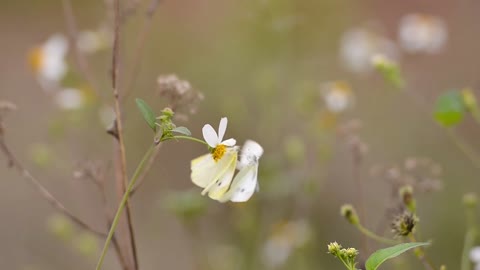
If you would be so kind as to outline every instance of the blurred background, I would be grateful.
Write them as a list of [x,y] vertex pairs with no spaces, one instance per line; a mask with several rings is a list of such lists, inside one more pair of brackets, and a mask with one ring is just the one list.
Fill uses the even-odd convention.
[[[135,106],[135,97],[145,99],[158,115],[169,102],[162,93],[161,76],[172,74],[190,83],[189,91],[200,91],[204,98],[193,111],[190,103],[175,122],[189,128],[195,137],[201,138],[201,128],[206,122],[216,127],[221,116],[229,117],[227,136],[236,138],[239,145],[249,138],[259,142],[266,150],[259,164],[259,191],[247,203],[220,203],[203,197],[190,180],[190,160],[205,153],[203,146],[187,141],[171,141],[162,146],[158,159],[131,201],[141,269],[342,269],[341,264],[326,251],[327,244],[336,241],[345,246],[359,248],[361,260],[382,245],[372,242],[362,243],[362,235],[339,214],[343,203],[352,203],[359,213],[363,225],[386,237],[392,237],[389,214],[398,206],[397,188],[405,184],[412,185],[417,202],[420,240],[434,240],[427,253],[436,265],[445,264],[450,269],[458,269],[465,231],[463,193],[480,190],[477,167],[462,153],[432,117],[436,97],[448,90],[466,87],[478,88],[478,33],[480,2],[471,0],[451,1],[421,1],[249,0],[243,1],[207,0],[161,1],[151,22],[145,14],[151,1],[121,1],[124,8],[133,6],[122,25],[120,81],[122,91],[131,91],[124,104],[124,124],[129,176],[152,141],[152,134]],[[104,208],[99,190],[92,182],[81,178],[85,163],[93,163],[106,173],[109,206],[116,209],[112,167],[112,138],[105,131],[111,120],[111,14],[109,1],[72,1],[78,32],[78,50],[89,62],[89,73],[97,84],[93,87],[85,77],[71,48],[67,51],[68,30],[61,1],[2,1],[0,5],[0,26],[2,37],[0,72],[0,100],[9,100],[18,108],[5,119],[7,143],[25,166],[68,208],[96,228],[106,228]],[[55,269],[93,269],[103,243],[62,218],[22,177],[2,164],[0,168],[0,268],[30,270]],[[371,57],[381,54],[400,66],[406,86],[399,89],[385,80],[372,66]],[[474,120],[468,117],[456,129],[457,135],[476,148],[480,131]],[[421,269],[422,265],[410,253],[386,265],[382,269]],[[120,269],[112,251],[107,258],[105,269]],[[149,24],[144,47],[138,50],[138,41],[145,24]],[[140,51],[141,60],[137,71],[133,71]]]

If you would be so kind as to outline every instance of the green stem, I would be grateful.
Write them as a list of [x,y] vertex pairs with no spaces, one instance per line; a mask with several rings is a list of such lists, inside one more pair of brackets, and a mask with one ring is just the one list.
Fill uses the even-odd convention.
[[130,193],[135,185],[135,184],[147,161],[155,148],[155,145],[152,145],[148,150],[137,167],[132,177],[120,203],[118,209],[112,222],[112,224],[104,245],[101,255],[96,266],[96,270],[101,270],[106,254],[110,244],[124,208],[128,200]]
[[480,124],[480,109],[476,107],[472,109],[471,113],[474,119],[477,123],[478,124]]
[[397,241],[379,236],[369,230],[361,225],[359,222],[356,226],[360,232],[364,234],[366,236],[371,238],[376,241],[387,244],[398,244],[398,241]]
[[188,136],[176,135],[178,136],[168,137],[161,140],[162,141],[166,141],[172,139],[182,139],[189,140],[203,144],[207,146],[209,145],[205,141],[192,137]]
[[462,255],[461,266],[461,270],[470,270],[471,268],[471,264],[469,258],[469,253],[470,251],[473,247],[475,243],[476,237],[477,239],[477,234],[475,218],[475,213],[474,209],[470,207],[466,209],[467,221],[467,230],[465,235],[464,244]]
[[[423,263],[426,270],[435,270],[435,268],[430,260],[426,255],[424,249],[421,247],[419,247],[415,249],[415,256]],[[408,236],[411,242],[418,242],[413,233],[410,233]]]
[[480,169],[480,158],[477,153],[473,151],[471,147],[456,134],[453,129],[447,129],[447,133],[452,142],[463,152],[478,169]]

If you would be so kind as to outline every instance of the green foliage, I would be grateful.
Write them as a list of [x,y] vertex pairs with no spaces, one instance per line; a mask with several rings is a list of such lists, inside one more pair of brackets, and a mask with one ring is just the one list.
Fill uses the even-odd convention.
[[427,243],[404,243],[391,247],[383,249],[378,250],[371,255],[367,260],[365,265],[367,270],[375,270],[383,263],[387,260],[396,257],[409,250],[417,247],[429,245],[431,243]]
[[191,136],[192,135],[189,129],[185,127],[181,126],[182,127],[177,127],[171,130],[173,132],[179,133],[187,136]]
[[450,91],[445,93],[438,97],[435,106],[434,112],[434,116],[435,120],[441,124],[442,126],[449,127],[453,126],[461,122],[467,110],[462,96],[460,92],[456,91]]
[[381,55],[377,55],[373,60],[373,64],[377,71],[382,75],[384,79],[395,87],[399,89],[403,88],[405,86],[405,82],[401,73],[401,70],[399,66],[394,62],[388,59]]
[[144,100],[137,98],[136,101],[137,106],[142,114],[143,118],[154,132],[156,131],[156,119],[155,115],[153,111],[147,104]]

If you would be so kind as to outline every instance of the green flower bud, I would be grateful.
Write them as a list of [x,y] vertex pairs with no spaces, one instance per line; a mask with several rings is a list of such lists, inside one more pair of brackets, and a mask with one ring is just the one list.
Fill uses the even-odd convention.
[[468,208],[474,208],[476,207],[478,203],[478,199],[476,194],[474,193],[468,193],[463,196],[463,204]]
[[330,243],[327,247],[328,249],[328,253],[333,254],[331,255],[337,256],[337,255],[340,251],[342,248],[342,246],[336,242],[334,242]]
[[350,248],[346,249],[346,254],[350,259],[355,260],[356,256],[360,253],[359,252],[357,249],[353,248]]
[[461,90],[462,98],[465,106],[468,111],[473,111],[477,109],[477,101],[472,89],[468,88],[466,88]]
[[416,202],[413,196],[413,187],[409,185],[408,185],[401,187],[399,190],[399,194],[402,201],[409,211],[413,213],[416,212]]
[[50,232],[56,236],[57,237],[65,241],[69,241],[72,238],[74,229],[72,224],[70,220],[64,216],[62,215],[55,214],[55,215],[50,216],[47,221],[47,226]]
[[90,233],[84,232],[76,236],[73,242],[74,247],[78,252],[84,256],[89,257],[93,257],[97,254],[99,249],[97,237]]
[[355,210],[352,205],[348,204],[346,204],[341,207],[341,211],[340,211],[342,216],[347,219],[348,222],[354,225],[360,224],[359,223],[359,218]]

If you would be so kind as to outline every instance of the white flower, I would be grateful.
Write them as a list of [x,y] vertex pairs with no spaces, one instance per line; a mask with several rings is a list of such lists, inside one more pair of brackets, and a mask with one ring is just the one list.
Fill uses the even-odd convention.
[[66,37],[61,34],[55,34],[48,39],[44,44],[33,49],[30,53],[29,58],[31,67],[37,76],[41,84],[45,85],[46,84],[58,83],[65,75],[67,71],[67,64],[65,60],[65,57],[68,51],[68,43]]
[[480,246],[479,246],[472,248],[470,251],[470,259],[473,263],[478,264],[480,264]]
[[113,36],[112,32],[107,26],[102,26],[95,30],[86,30],[82,31],[78,34],[77,41],[77,46],[80,51],[86,53],[93,53],[109,48],[111,44]]
[[62,109],[69,110],[73,110],[81,108],[81,107],[85,104],[86,100],[85,94],[81,91],[77,89],[73,88],[67,88],[55,93],[54,99],[57,105]]
[[350,71],[358,73],[364,73],[372,70],[371,64],[371,60],[374,55],[379,53],[387,56],[392,59],[397,59],[398,55],[397,48],[394,42],[371,31],[360,28],[355,28],[345,32],[341,40],[340,55],[344,64]]
[[399,27],[398,37],[401,45],[405,50],[411,53],[416,53],[420,52],[429,53],[438,53],[444,46],[448,38],[447,26],[441,18],[433,16],[420,14],[408,14],[402,18]]
[[256,142],[251,140],[247,140],[241,150],[240,160],[237,165],[237,169],[240,170],[234,178],[233,178],[231,186],[227,193],[219,200],[222,202],[230,201],[235,202],[244,202],[249,200],[255,191],[259,189],[257,177],[258,173],[258,162],[264,151],[262,147]]
[[344,111],[349,108],[353,105],[353,95],[352,91],[350,87],[346,82],[339,81],[332,82],[326,83],[321,86],[321,94],[323,98],[325,104],[328,110],[334,113],[339,113]]
[[226,117],[221,119],[219,126],[218,135],[211,125],[205,125],[202,130],[204,138],[207,143],[211,148],[211,153],[199,157],[191,161],[191,178],[193,183],[203,188],[202,195],[208,193],[209,197],[213,199],[218,200],[223,197],[228,190],[234,174],[236,166],[238,153],[237,147],[235,147],[236,141],[235,139],[230,139],[223,141],[228,121]]
[[116,114],[115,113],[114,108],[111,106],[105,105],[101,107],[98,113],[99,113],[99,117],[100,121],[105,128],[107,129],[111,127],[115,119]]

